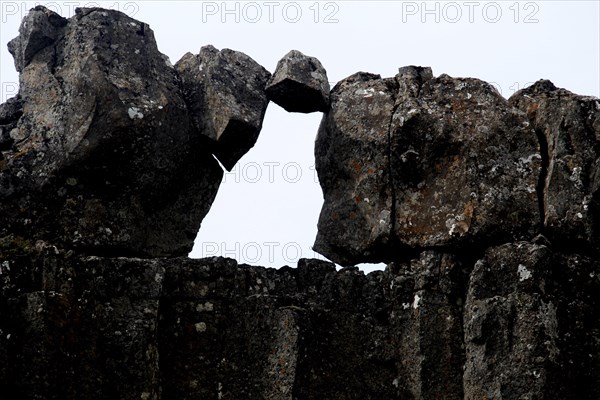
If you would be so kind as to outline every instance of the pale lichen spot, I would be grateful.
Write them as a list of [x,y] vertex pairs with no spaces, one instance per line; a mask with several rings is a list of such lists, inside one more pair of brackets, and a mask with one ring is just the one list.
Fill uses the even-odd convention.
[[517,270],[519,277],[519,281],[524,281],[530,278],[531,278],[532,274],[523,264],[519,264],[518,267],[518,272]]
[[207,327],[206,323],[204,322],[199,322],[195,324],[195,326],[196,332],[201,333],[206,331]]
[[128,114],[131,119],[141,119],[144,117],[143,113],[141,113],[139,108],[135,107],[130,107],[128,110]]
[[413,303],[412,305],[413,309],[417,309],[419,306],[419,305],[421,298],[418,294],[415,294]]

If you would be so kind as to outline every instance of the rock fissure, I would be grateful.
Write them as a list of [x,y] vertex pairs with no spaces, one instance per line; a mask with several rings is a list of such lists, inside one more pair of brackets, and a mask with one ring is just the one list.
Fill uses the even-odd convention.
[[552,167],[550,161],[549,148],[546,137],[543,133],[536,130],[536,134],[539,142],[541,159],[542,161],[539,180],[537,187],[540,218],[540,230],[543,235],[546,223],[545,219],[546,211],[547,196],[549,176],[551,175],[551,169]]

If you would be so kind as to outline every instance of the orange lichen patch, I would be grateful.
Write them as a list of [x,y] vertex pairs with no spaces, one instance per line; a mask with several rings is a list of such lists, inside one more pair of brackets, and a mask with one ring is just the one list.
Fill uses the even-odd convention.
[[537,103],[532,103],[528,106],[527,110],[527,114],[531,114],[536,112],[538,110],[539,106],[539,104]]
[[350,165],[353,170],[358,174],[362,171],[362,167],[360,163],[356,160],[352,160]]
[[465,110],[467,107],[467,102],[464,101],[459,99],[456,99],[451,102],[451,104],[452,110],[455,112],[459,112]]

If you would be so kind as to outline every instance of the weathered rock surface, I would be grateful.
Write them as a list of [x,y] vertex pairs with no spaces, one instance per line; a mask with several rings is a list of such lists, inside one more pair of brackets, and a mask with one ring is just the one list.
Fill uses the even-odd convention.
[[395,236],[399,242],[412,248],[427,247],[457,247],[471,244],[502,243],[523,238],[531,238],[540,224],[537,193],[536,189],[541,171],[541,158],[538,141],[527,120],[514,111],[492,86],[480,80],[467,78],[452,78],[446,75],[430,79],[415,78],[404,69],[397,76],[401,89],[398,95],[390,129],[392,183],[395,202],[394,218]]
[[344,265],[366,262],[383,262],[410,256],[412,249],[496,243],[532,237],[540,223],[537,188],[542,162],[536,135],[526,119],[509,105],[489,84],[475,79],[457,79],[444,75],[433,79],[430,68],[404,67],[394,79],[382,79],[378,76],[361,73],[345,79],[333,89],[331,108],[324,118],[317,139],[315,152],[317,169],[325,200],[319,223],[315,249],[330,259]]
[[268,102],[264,88],[271,74],[245,54],[227,49],[219,51],[212,46],[204,46],[198,55],[187,53],[175,66],[181,78],[184,94],[189,104],[195,127],[214,144],[215,155],[227,170],[231,170],[240,158],[255,144],[261,129]]
[[324,196],[324,203],[318,223],[318,234],[313,248],[333,261],[342,265],[352,265],[358,262],[375,262],[386,261],[391,249],[393,195],[389,165],[389,126],[394,106],[395,80],[382,78],[378,75],[357,73],[339,82],[331,91],[331,109],[323,118],[315,144],[315,155],[316,167]]
[[74,17],[67,20],[40,6],[31,11],[23,22],[19,35],[9,46],[20,74],[20,96],[0,108],[0,146],[4,159],[0,161],[0,230],[46,240],[98,254],[167,256],[188,254],[202,219],[209,209],[221,181],[222,171],[192,123],[176,72],[157,49],[152,30],[144,23],[134,20],[119,12],[99,9],[79,9]]
[[196,260],[177,258],[149,260],[126,258],[82,257],[42,245],[32,247],[24,241],[4,239],[0,259],[0,388],[6,399],[140,399],[308,399],[317,397],[331,399],[482,399],[594,399],[600,392],[598,345],[600,303],[595,295],[600,288],[600,263],[581,256],[554,253],[546,246],[523,242],[491,248],[481,259],[428,250],[409,262],[391,263],[386,270],[365,275],[353,266],[336,272],[334,264],[316,260],[300,260],[298,268],[269,269],[239,265],[234,260],[219,258]]
[[597,372],[600,361],[597,338],[600,324],[593,315],[598,312],[600,303],[593,294],[600,288],[598,275],[600,264],[584,257],[555,254],[546,246],[520,242],[489,249],[483,259],[477,262],[471,275],[464,316],[466,359],[464,378],[465,399],[538,398],[542,399],[597,398],[600,392],[600,377]]
[[289,112],[296,112],[307,113],[320,111],[325,112],[329,106],[330,87],[325,69],[317,58],[307,56],[296,50],[292,50],[283,57],[278,63],[275,71],[265,87],[268,98]]
[[592,246],[596,251],[600,250],[600,144],[600,99],[589,96],[580,96],[563,89],[556,88],[551,82],[542,80],[529,87],[514,94],[510,99],[510,103],[527,115],[543,144],[545,167],[543,181],[543,200],[542,204],[545,233],[550,239],[583,249]]

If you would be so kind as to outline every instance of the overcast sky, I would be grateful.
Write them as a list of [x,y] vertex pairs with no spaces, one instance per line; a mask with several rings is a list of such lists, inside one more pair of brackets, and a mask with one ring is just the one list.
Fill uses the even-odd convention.
[[[600,9],[598,1],[458,1],[454,2],[370,1],[256,1],[252,2],[168,1],[87,2],[83,1],[43,2],[1,1],[0,102],[16,94],[18,77],[5,44],[17,34],[21,18],[36,4],[43,4],[66,17],[72,16],[76,6],[100,6],[119,10],[150,25],[155,33],[159,48],[174,64],[186,52],[198,53],[201,46],[211,44],[220,49],[229,48],[244,52],[273,73],[278,60],[292,48],[319,59],[327,70],[332,86],[337,81],[358,71],[377,73],[384,77],[395,76],[398,67],[409,65],[431,66],[435,76],[444,73],[458,77],[476,77],[492,83],[507,98],[517,90],[541,78],[550,79],[556,85],[580,94],[600,96]],[[290,114],[271,102],[268,108],[262,132],[255,147],[243,158],[232,173],[227,173],[211,210],[203,222],[191,257],[225,255],[250,264],[279,267],[283,265],[295,266],[299,257],[318,257],[311,249],[316,233],[316,226],[322,202],[322,194],[314,169],[313,147],[321,114]],[[368,271],[374,266],[363,266]]]

